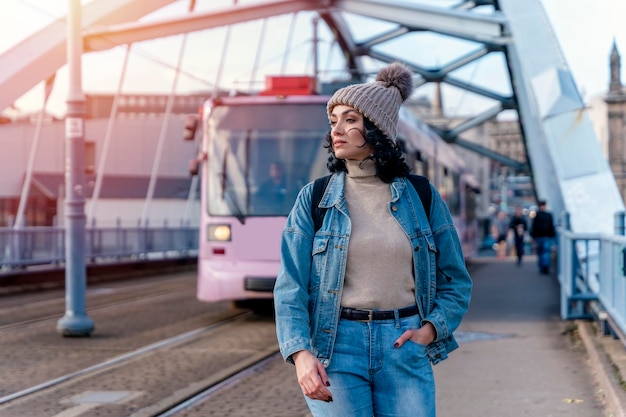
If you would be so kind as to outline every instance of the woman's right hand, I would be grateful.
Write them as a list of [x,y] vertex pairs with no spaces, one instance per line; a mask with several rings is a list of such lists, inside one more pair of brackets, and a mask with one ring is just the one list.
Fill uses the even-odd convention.
[[298,382],[304,395],[314,400],[319,400],[328,402],[332,402],[332,395],[327,387],[330,385],[325,369],[321,362],[307,350],[302,350],[293,354],[292,358],[295,364]]

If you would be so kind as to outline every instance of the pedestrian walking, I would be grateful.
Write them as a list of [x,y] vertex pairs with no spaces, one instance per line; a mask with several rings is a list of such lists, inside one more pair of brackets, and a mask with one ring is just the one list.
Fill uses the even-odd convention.
[[517,265],[521,266],[523,258],[525,248],[524,247],[524,240],[528,226],[522,210],[522,206],[516,206],[514,215],[512,217],[508,228],[512,231],[513,237],[513,241],[516,253],[517,261]]
[[499,211],[495,220],[492,227],[492,234],[497,246],[497,259],[505,259],[507,255],[507,237],[509,229],[509,220],[507,217],[505,211]]
[[400,105],[412,93],[412,75],[405,65],[394,63],[382,69],[374,82],[351,85],[337,91],[326,105],[331,127],[326,144],[330,154],[328,167],[332,174],[319,205],[326,209],[322,226],[316,231],[312,215],[313,183],[306,185],[298,196],[283,231],[281,246],[281,265],[274,291],[277,334],[281,352],[286,361],[295,365],[298,381],[313,417],[370,417],[374,416],[435,417],[435,387],[432,365],[444,360],[458,345],[453,335],[469,305],[472,282],[466,267],[459,239],[448,208],[436,188],[429,184],[430,210],[426,213],[420,196],[407,177],[410,171],[396,138]]
[[538,209],[532,223],[530,234],[535,243],[538,266],[540,273],[549,275],[551,262],[551,252],[553,243],[556,233],[552,214],[547,211],[547,204],[545,200],[538,201]]

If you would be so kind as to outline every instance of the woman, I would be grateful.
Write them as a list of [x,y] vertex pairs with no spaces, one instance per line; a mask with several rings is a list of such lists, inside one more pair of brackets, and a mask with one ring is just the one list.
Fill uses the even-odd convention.
[[400,146],[395,142],[400,104],[411,94],[411,73],[403,64],[394,63],[380,71],[375,82],[352,85],[337,91],[327,104],[331,130],[326,142],[330,153],[328,168],[333,173],[319,206],[327,208],[321,228],[315,233],[311,212],[312,182],[301,191],[288,218],[281,242],[281,266],[274,290],[277,332],[281,353],[287,362],[295,364],[298,381],[313,416],[361,417],[384,416],[435,417],[435,388],[431,365],[445,359],[450,351],[458,347],[453,335],[468,307],[472,282],[465,265],[460,243],[448,209],[437,191],[432,187],[430,225],[418,195],[406,177],[410,173]]

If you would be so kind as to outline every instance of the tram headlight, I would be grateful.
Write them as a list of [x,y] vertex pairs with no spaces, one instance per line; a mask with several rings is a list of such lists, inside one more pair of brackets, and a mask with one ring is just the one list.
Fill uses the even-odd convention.
[[230,225],[224,224],[211,224],[207,226],[207,241],[231,241],[231,230]]

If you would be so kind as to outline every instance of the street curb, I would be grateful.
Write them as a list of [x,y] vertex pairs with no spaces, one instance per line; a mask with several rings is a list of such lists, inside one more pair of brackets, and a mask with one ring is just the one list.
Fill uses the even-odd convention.
[[576,323],[580,339],[583,343],[586,350],[593,375],[598,385],[598,391],[605,402],[605,406],[608,412],[607,416],[612,417],[626,417],[626,408],[623,399],[624,394],[622,389],[614,375],[615,371],[607,354],[599,344],[592,328],[592,323],[587,321],[577,320]]

